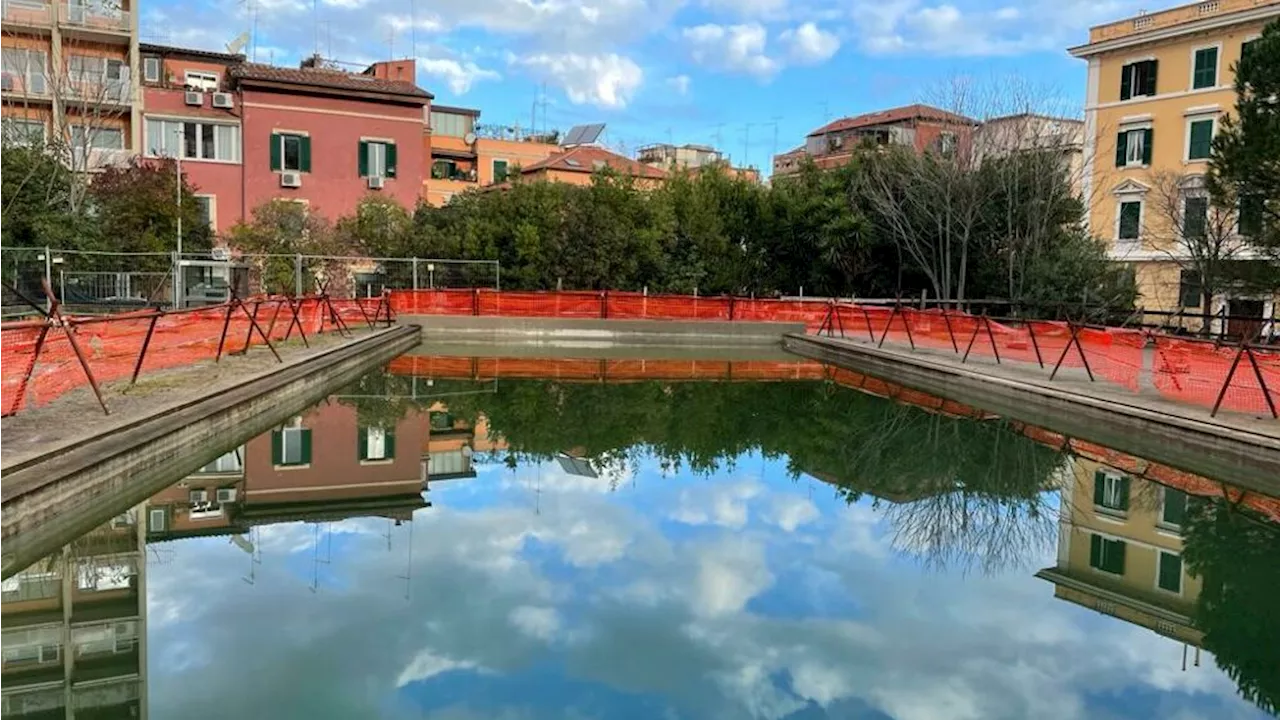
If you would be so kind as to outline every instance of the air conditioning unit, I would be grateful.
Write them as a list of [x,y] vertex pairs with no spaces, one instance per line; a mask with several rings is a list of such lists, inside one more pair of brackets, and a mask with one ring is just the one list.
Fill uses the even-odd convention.
[[235,488],[219,488],[216,492],[216,499],[218,503],[226,503],[235,502],[237,492]]
[[384,186],[385,178],[381,176],[368,176],[368,189],[382,189]]
[[185,104],[191,106],[203,106],[203,93],[196,91],[185,91]]
[[195,505],[206,503],[208,499],[206,490],[200,489],[198,490],[193,490],[189,491],[189,500],[190,504]]
[[234,106],[233,98],[231,93],[219,92],[214,92],[212,98],[212,107],[217,108],[232,109]]
[[280,187],[297,188],[301,187],[302,177],[300,172],[282,172],[280,176]]

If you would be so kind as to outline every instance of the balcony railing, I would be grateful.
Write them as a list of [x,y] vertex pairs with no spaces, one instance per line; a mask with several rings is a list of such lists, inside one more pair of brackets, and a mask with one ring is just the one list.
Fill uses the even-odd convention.
[[79,80],[69,79],[65,93],[67,101],[76,101],[95,104],[114,104],[119,105],[128,104],[131,100],[131,84],[125,80]]
[[116,33],[129,33],[131,29],[131,16],[129,11],[97,6],[90,6],[74,4],[59,4],[59,25],[75,28]]
[[27,98],[49,98],[53,94],[48,78],[42,73],[31,73],[25,74],[9,72],[1,72],[0,77],[0,88],[4,93]]
[[28,26],[48,27],[52,25],[53,19],[52,4],[33,0],[5,0],[2,4],[3,23]]

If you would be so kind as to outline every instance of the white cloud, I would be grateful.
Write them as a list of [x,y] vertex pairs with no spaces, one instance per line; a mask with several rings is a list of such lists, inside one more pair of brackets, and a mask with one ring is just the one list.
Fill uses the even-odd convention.
[[801,526],[814,521],[820,517],[820,513],[815,505],[807,499],[798,495],[790,494],[777,494],[771,498],[764,513],[764,520],[788,532],[792,532]]
[[840,42],[836,35],[818,28],[813,22],[807,22],[792,30],[785,31],[780,37],[781,42],[786,46],[790,60],[797,64],[817,64],[829,59],[839,50]]
[[396,688],[402,687],[410,683],[429,679],[434,676],[451,670],[480,669],[478,664],[473,661],[465,660],[457,660],[436,654],[429,649],[422,649],[400,673],[395,683]]
[[417,68],[427,75],[443,80],[454,95],[461,95],[467,93],[476,82],[488,80],[500,80],[501,76],[498,72],[480,67],[472,61],[462,61],[446,58],[436,58],[422,57],[417,59]]
[[681,74],[666,79],[667,85],[678,95],[683,97],[688,95],[691,87],[691,78],[687,75]]
[[702,0],[701,5],[713,11],[732,14],[739,17],[753,19],[770,19],[778,17],[783,14],[787,7],[787,0]]
[[675,521],[692,525],[715,525],[732,528],[742,528],[748,521],[747,501],[759,495],[762,489],[761,485],[754,481],[737,481],[683,489],[670,516]]
[[512,610],[509,617],[512,626],[531,637],[545,641],[549,641],[559,633],[561,622],[559,614],[554,608],[523,605]]
[[706,24],[683,29],[682,35],[695,62],[712,68],[751,75],[764,79],[771,77],[780,69],[779,63],[765,54],[768,33],[765,27],[756,22],[738,25],[725,26],[714,24]]
[[570,101],[575,104],[590,104],[613,109],[625,107],[643,82],[643,72],[639,65],[627,57],[613,53],[590,55],[574,53],[541,53],[520,57],[513,56],[509,58],[511,62],[555,83],[563,89]]
[[762,546],[754,543],[727,539],[722,542],[700,550],[698,554],[698,570],[691,599],[692,608],[699,616],[715,616],[741,611],[749,600],[773,585],[774,577],[767,567]]

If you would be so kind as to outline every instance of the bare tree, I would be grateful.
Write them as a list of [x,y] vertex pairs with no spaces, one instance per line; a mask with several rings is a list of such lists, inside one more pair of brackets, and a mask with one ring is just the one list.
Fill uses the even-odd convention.
[[1149,177],[1151,183],[1147,203],[1150,209],[1144,223],[1143,234],[1154,248],[1165,255],[1182,269],[1198,277],[1201,312],[1201,332],[1207,334],[1211,331],[1214,299],[1230,286],[1234,269],[1248,251],[1248,245],[1238,232],[1238,210],[1234,203],[1228,206],[1212,202],[1203,176],[1164,171],[1152,173]]

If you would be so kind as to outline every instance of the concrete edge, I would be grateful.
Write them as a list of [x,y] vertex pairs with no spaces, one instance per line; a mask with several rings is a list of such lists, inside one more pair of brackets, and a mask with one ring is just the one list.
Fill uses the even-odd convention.
[[[0,493],[0,503],[7,503],[24,495],[57,482],[60,478],[80,472],[135,447],[172,432],[175,426],[192,422],[222,412],[246,399],[262,394],[302,376],[341,362],[351,356],[375,350],[410,336],[418,337],[417,326],[400,326],[377,331],[371,335],[353,340],[304,358],[285,363],[267,372],[257,374],[221,390],[215,395],[171,404],[138,419],[91,435],[71,439],[34,455],[27,456],[0,468],[4,478]],[[37,470],[36,477],[27,477]]]
[[1106,400],[1093,396],[1015,379],[996,376],[890,350],[802,335],[788,334],[782,342],[785,349],[808,357],[797,344],[828,350],[853,352],[879,359],[908,364],[935,372],[1039,394],[1101,410],[1123,414],[1150,423],[1175,426],[1181,430],[1227,437],[1235,441],[1280,450],[1280,435],[1271,435],[1215,422],[1209,422],[1180,415],[1155,411],[1118,400]]

